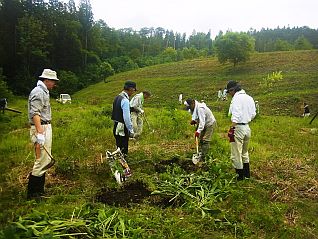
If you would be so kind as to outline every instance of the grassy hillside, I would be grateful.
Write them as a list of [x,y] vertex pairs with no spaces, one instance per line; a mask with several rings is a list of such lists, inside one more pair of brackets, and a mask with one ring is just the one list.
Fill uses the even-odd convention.
[[[225,87],[228,80],[235,80],[240,82],[243,88],[257,100],[258,100],[263,114],[270,115],[284,115],[299,116],[302,112],[300,108],[303,102],[307,102],[312,109],[318,110],[318,51],[295,51],[293,52],[279,52],[256,54],[251,57],[251,60],[246,63],[240,64],[234,68],[232,64],[221,65],[216,58],[202,59],[154,66],[140,69],[116,75],[107,79],[111,82],[106,83],[102,82],[93,86],[87,88],[74,95],[75,99],[82,100],[95,104],[100,102],[111,103],[117,92],[121,90],[124,82],[126,79],[136,80],[139,90],[149,89],[155,95],[148,103],[149,107],[157,106],[176,105],[179,93],[183,92],[185,98],[192,97],[205,101],[217,110],[220,108],[220,104],[215,102],[217,97],[217,90]],[[275,71],[282,71],[283,79],[269,87],[259,86],[263,78]]]
[[[21,115],[8,112],[0,115],[0,238],[216,238],[318,238],[318,174],[318,119],[309,124],[310,118],[295,117],[301,114],[300,105],[305,99],[313,111],[317,109],[318,51],[304,51],[260,54],[254,55],[251,61],[234,68],[230,65],[220,65],[214,58],[189,61],[155,66],[113,76],[108,83],[101,82],[74,95],[72,105],[60,105],[52,99],[53,124],[53,155],[58,163],[47,174],[45,198],[41,201],[25,201],[27,176],[33,165],[33,149],[29,139],[29,127],[27,123],[27,99],[19,99],[8,106],[23,111]],[[139,90],[148,89],[154,93],[154,97],[145,102],[145,110],[149,125],[145,123],[143,136],[138,141],[130,141],[128,162],[134,175],[122,186],[118,186],[105,159],[105,150],[115,151],[115,141],[112,135],[111,104],[127,79],[136,80]],[[261,102],[261,114],[251,123],[252,135],[250,146],[251,168],[252,179],[236,183],[235,174],[230,161],[230,147],[226,134],[230,123],[225,113],[230,101],[216,102],[217,89],[224,86],[229,78],[238,80],[248,92]],[[208,160],[202,168],[193,167],[191,157],[195,151],[194,128],[189,125],[190,116],[177,102],[180,91],[186,96],[205,100],[212,109],[219,124],[213,136]],[[259,83],[267,74],[281,69],[284,78],[269,89],[261,88]]]

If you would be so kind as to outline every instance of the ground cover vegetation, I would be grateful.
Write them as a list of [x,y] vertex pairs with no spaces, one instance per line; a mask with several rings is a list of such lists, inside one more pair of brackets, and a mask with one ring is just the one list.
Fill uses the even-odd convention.
[[[47,174],[46,197],[39,201],[26,201],[27,176],[33,164],[33,150],[29,140],[29,127],[27,121],[27,99],[23,97],[12,99],[10,107],[24,111],[21,115],[10,112],[0,113],[0,208],[0,238],[222,238],[317,238],[318,189],[317,136],[318,119],[309,124],[310,118],[301,118],[301,106],[304,100],[310,105],[313,113],[317,111],[318,51],[305,51],[253,54],[249,61],[234,67],[230,63],[221,65],[215,57],[158,65],[118,74],[80,91],[73,96],[72,104],[63,105],[51,100],[53,112],[53,155],[58,163]],[[138,90],[148,89],[154,94],[145,104],[145,114],[149,124],[144,124],[144,133],[139,140],[130,142],[129,164],[134,174],[122,186],[118,186],[105,159],[105,150],[115,150],[115,143],[112,134],[111,105],[114,98],[121,90],[126,79],[136,80]],[[230,101],[217,101],[217,90],[224,87],[229,79],[238,80],[242,85],[260,104],[260,113],[251,125],[253,135],[250,145],[252,179],[236,183],[234,171],[229,158],[230,154],[227,132],[230,122],[226,114]],[[181,91],[185,97],[192,97],[206,102],[215,114],[218,125],[212,139],[208,160],[202,168],[195,168],[190,159],[195,150],[194,129],[189,123],[190,115],[178,103],[178,96]],[[262,81],[278,77],[265,87]]]
[[[0,85],[1,90],[2,73],[7,86],[16,94],[26,96],[34,84],[33,79],[41,74],[43,67],[51,68],[59,72],[64,80],[56,91],[51,94],[56,96],[66,90],[71,94],[103,79],[116,73],[158,64],[218,55],[221,62],[229,60],[235,64],[248,60],[249,51],[267,52],[318,49],[318,30],[305,27],[287,27],[272,29],[251,30],[245,33],[221,32],[214,39],[210,32],[194,32],[190,35],[158,27],[145,27],[138,30],[129,28],[115,29],[110,26],[104,20],[95,19],[92,10],[89,0],[81,0],[76,7],[74,0],[67,1],[53,0],[48,1],[42,0],[0,0],[0,57]],[[218,42],[225,42],[221,40],[231,40],[231,36],[235,38],[234,44],[230,41],[225,50]]]

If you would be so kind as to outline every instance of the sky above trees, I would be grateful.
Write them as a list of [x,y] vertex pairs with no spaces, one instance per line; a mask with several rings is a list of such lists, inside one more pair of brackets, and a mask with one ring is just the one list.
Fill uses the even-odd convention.
[[[318,29],[318,17],[317,13],[318,5],[318,0],[221,0],[217,1],[207,0],[126,0],[90,0],[94,15],[94,20],[103,19],[110,27],[118,29],[130,27],[137,30],[143,27],[161,27],[181,33],[187,33],[187,35],[191,35],[194,29],[198,32],[208,32],[210,29],[212,36],[217,35],[220,30],[224,32],[228,30],[237,31],[247,31],[251,28],[258,30],[262,28],[293,27],[307,26],[314,29]],[[81,0],[76,0],[77,5]]]

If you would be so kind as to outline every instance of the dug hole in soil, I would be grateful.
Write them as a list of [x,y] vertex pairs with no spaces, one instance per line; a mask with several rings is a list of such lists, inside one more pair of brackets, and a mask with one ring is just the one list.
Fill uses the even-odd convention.
[[[134,203],[140,204],[146,199],[151,204],[165,208],[171,206],[177,206],[184,202],[178,201],[170,201],[170,198],[166,197],[162,195],[152,195],[150,190],[148,190],[147,186],[144,182],[138,181],[132,182],[125,182],[122,187],[118,188],[103,188],[97,193],[96,198],[97,201],[104,203],[108,205],[121,206],[128,206]],[[156,164],[155,165],[155,171],[158,173],[162,173],[166,171],[170,167],[177,165],[184,169],[184,170],[188,172],[192,172],[196,170],[196,167],[192,163],[192,161],[187,161],[181,160],[174,156],[171,160],[163,160]]]
[[170,201],[170,198],[166,197],[162,195],[152,195],[150,190],[149,191],[144,183],[139,181],[131,182],[131,183],[127,182],[119,189],[102,188],[96,196],[97,201],[101,202],[108,205],[127,207],[133,204],[139,204],[144,203],[144,200],[147,199],[147,202],[151,205],[160,207],[164,208],[171,207],[177,207],[185,202],[178,200]]

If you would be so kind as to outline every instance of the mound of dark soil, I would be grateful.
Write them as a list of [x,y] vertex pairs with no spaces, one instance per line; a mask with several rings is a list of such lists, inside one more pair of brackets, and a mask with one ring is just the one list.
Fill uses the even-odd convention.
[[141,182],[137,181],[136,182],[126,183],[119,189],[115,189],[105,188],[101,189],[97,196],[96,197],[97,201],[99,201],[109,205],[122,206],[129,206],[129,204],[134,203],[141,203],[144,199],[149,197],[151,193],[147,188],[145,184]]
[[168,160],[163,160],[158,163],[155,164],[155,171],[158,173],[162,173],[166,171],[167,171],[167,169],[172,167],[175,166],[179,166],[184,170],[189,173],[194,172],[198,170],[198,167],[192,163],[193,162],[189,159],[190,160],[182,160],[177,157],[173,157],[172,159]]

